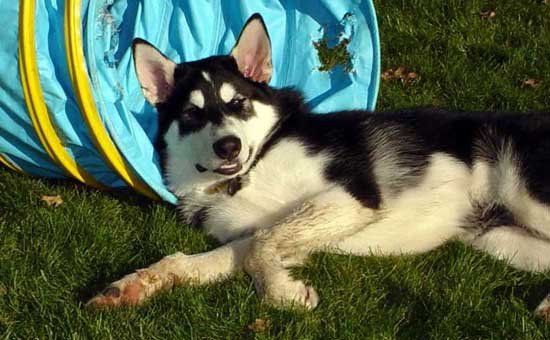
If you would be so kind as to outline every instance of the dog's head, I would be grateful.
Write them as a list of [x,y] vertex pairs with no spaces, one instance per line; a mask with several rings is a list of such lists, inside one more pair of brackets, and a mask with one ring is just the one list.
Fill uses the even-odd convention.
[[282,117],[273,102],[271,90],[267,85],[272,75],[271,44],[262,18],[255,13],[247,22],[230,54],[225,56],[215,56],[191,62],[176,64],[150,44],[141,39],[134,40],[133,49],[136,72],[146,99],[157,108],[159,115],[159,130],[156,145],[161,154],[165,178],[168,186],[176,195],[182,195],[193,188],[210,186],[214,184],[243,174],[249,169],[261,147]]

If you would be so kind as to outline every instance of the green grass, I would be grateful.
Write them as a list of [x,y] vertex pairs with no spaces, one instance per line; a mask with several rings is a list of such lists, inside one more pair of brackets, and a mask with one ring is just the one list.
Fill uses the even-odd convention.
[[[53,182],[30,178],[0,169],[0,338],[14,339],[249,339],[546,339],[550,337],[550,327],[530,312],[550,288],[549,275],[521,272],[456,242],[424,255],[395,258],[365,258],[319,254],[295,274],[314,283],[322,299],[318,309],[309,313],[276,310],[262,303],[248,278],[243,273],[230,280],[205,287],[178,287],[155,298],[143,307],[92,313],[82,308],[84,302],[111,281],[139,267],[147,265],[174,251],[197,252],[213,248],[216,244],[200,232],[178,224],[173,207],[144,200],[131,193],[103,193],[69,182]],[[381,84],[378,108],[382,110],[415,106],[441,106],[455,109],[521,111],[550,109],[550,6],[541,1],[487,1],[429,0],[379,1],[375,2],[378,13],[382,42],[383,70],[403,66],[419,75],[412,83],[389,81]],[[42,195],[61,195],[65,203],[55,209],[41,202]],[[268,330],[254,332],[247,327],[258,318],[269,320]],[[542,81],[538,87],[523,86],[523,81],[532,78]],[[496,14],[492,19],[481,19],[480,12],[494,10]]]

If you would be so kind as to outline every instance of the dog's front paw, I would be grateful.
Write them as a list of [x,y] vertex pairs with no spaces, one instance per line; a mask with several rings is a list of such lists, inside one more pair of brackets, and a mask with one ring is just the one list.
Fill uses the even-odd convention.
[[313,287],[305,284],[303,281],[292,279],[287,271],[284,271],[271,276],[266,280],[257,276],[254,277],[254,280],[257,292],[269,303],[281,308],[302,308],[309,310],[316,308],[319,302],[319,296]]
[[123,306],[135,306],[139,305],[158,291],[164,289],[169,289],[177,279],[171,276],[162,277],[148,269],[142,269],[125,276],[121,279],[111,284],[101,293],[96,296],[86,303],[86,308],[97,309],[102,309]]
[[90,300],[85,306],[92,308],[107,308],[121,306],[134,306],[139,305],[156,293],[162,290],[169,289],[175,284],[183,282],[193,282],[201,277],[199,268],[193,260],[195,257],[178,252],[172,255],[166,256],[158,262],[144,269],[140,269],[133,273],[125,276],[121,279],[111,284],[101,293]]
[[312,310],[317,307],[319,300],[319,296],[313,287],[306,284],[300,280],[288,280],[290,281],[275,284],[271,284],[265,287],[264,292],[264,296],[268,302],[276,306],[287,308],[303,308],[307,310]]

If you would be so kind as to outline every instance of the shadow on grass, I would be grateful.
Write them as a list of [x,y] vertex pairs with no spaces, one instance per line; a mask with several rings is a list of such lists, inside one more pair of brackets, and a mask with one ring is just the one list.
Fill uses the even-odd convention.
[[510,296],[513,296],[518,299],[524,301],[527,309],[533,311],[538,305],[545,297],[550,291],[550,286],[549,282],[545,280],[547,282],[542,282],[534,284],[522,285],[507,285],[496,288],[493,292],[493,296],[498,299],[510,299]]
[[173,205],[164,201],[159,200],[157,201],[140,194],[133,189],[128,187],[124,188],[119,188],[97,189],[71,179],[51,179],[41,178],[40,180],[49,186],[55,186],[70,190],[75,190],[82,193],[98,193],[110,198],[135,206],[146,208],[150,208],[154,204],[160,204],[166,207],[173,207]]

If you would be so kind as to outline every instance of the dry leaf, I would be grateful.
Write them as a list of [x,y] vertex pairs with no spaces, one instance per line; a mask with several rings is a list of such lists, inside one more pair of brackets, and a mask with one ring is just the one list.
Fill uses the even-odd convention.
[[270,328],[270,321],[265,319],[259,319],[259,318],[255,320],[255,322],[249,325],[248,324],[248,329],[255,332],[263,332]]
[[0,296],[7,294],[7,289],[4,285],[0,284]]
[[496,17],[496,12],[492,10],[486,10],[488,11],[483,11],[479,14],[482,19],[492,19]]
[[381,78],[384,81],[389,81],[393,79],[394,77],[394,73],[393,69],[388,69],[382,73]]
[[395,70],[394,74],[396,78],[402,78],[406,76],[408,72],[406,68],[404,66],[400,66]]
[[540,85],[541,81],[536,79],[530,78],[531,79],[524,80],[523,83],[524,86],[528,86],[534,88],[538,87]]
[[382,73],[381,78],[384,81],[400,80],[404,85],[409,85],[418,78],[418,73],[411,71],[405,66],[400,66],[396,69],[388,69]]
[[550,4],[550,0],[544,0],[543,3],[546,4]]
[[45,202],[48,206],[56,207],[60,206],[63,202],[63,201],[60,195],[55,195],[57,196],[42,196],[41,200]]

